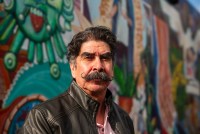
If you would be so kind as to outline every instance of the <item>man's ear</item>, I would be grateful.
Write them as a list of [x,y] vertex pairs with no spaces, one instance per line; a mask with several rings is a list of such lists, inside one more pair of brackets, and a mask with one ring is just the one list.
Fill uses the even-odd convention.
[[75,63],[71,63],[69,64],[70,66],[71,73],[73,78],[75,78],[75,73],[76,67]]

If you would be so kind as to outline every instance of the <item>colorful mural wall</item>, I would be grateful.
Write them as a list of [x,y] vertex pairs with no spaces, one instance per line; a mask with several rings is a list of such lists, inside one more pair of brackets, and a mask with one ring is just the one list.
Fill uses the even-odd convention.
[[23,124],[27,114],[34,106],[61,93],[66,91],[72,79],[68,63],[66,59],[66,46],[74,34],[90,26],[99,25],[103,25],[109,27],[116,35],[118,39],[118,44],[116,63],[114,70],[115,77],[109,87],[113,94],[115,102],[129,113],[134,122],[135,132],[138,134],[151,134],[155,133],[162,134],[197,134],[200,130],[200,13],[195,10],[186,0],[180,0],[173,4],[166,0],[73,0],[0,0],[0,133],[11,134],[15,133]]

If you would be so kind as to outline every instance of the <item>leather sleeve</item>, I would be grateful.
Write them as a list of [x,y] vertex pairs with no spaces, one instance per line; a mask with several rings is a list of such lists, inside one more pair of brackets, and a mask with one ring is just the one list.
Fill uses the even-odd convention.
[[123,109],[118,106],[120,105],[115,104],[113,105],[116,113],[123,127],[122,127],[123,129],[122,130],[124,134],[135,134],[134,129],[133,121],[130,117],[128,113],[123,110]]
[[133,121],[131,118],[127,117],[128,118],[127,121],[128,119],[128,124],[130,132],[133,134],[135,134],[134,128]]
[[27,116],[24,124],[19,130],[19,131],[16,132],[19,134],[50,134],[52,133],[48,122],[45,114],[41,109],[32,109]]

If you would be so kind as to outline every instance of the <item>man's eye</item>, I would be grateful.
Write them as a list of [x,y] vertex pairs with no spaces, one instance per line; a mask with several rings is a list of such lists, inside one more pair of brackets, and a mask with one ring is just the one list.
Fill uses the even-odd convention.
[[88,55],[87,55],[83,57],[85,58],[83,59],[87,59],[90,60],[94,58],[94,56]]
[[112,58],[111,54],[107,54],[105,55],[101,55],[101,59],[104,60],[111,60]]
[[101,57],[101,60],[108,61],[112,59],[109,57]]

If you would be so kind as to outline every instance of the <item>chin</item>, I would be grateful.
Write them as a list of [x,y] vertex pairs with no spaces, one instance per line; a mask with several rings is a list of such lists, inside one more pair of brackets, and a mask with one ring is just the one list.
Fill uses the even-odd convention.
[[98,81],[91,81],[91,85],[102,88],[105,88],[106,89],[110,83],[111,82],[100,81],[96,80]]
[[107,84],[105,85],[101,85],[103,84],[99,85],[93,84],[89,86],[91,88],[88,88],[92,90],[90,91],[97,92],[106,90],[108,85]]
[[107,86],[103,85],[92,85],[91,88],[95,90],[103,90],[107,89]]
[[90,81],[90,82],[95,84],[100,85],[108,84],[109,86],[110,81],[104,81],[97,79],[93,80]]

